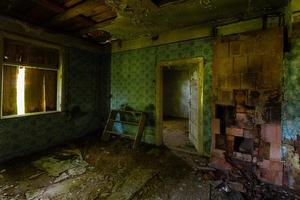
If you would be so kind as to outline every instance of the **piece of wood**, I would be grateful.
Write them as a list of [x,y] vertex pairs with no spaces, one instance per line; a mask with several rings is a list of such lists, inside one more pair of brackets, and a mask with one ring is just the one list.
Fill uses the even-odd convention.
[[130,135],[122,134],[121,134],[117,132],[112,131],[108,131],[106,132],[112,135],[124,138],[127,138],[133,140],[135,139],[135,137]]
[[[104,129],[101,136],[101,140],[103,141],[107,141],[109,140],[111,135],[117,135],[121,137],[125,137],[134,140],[134,142],[132,148],[135,149],[138,147],[141,141],[143,134],[143,132],[145,127],[146,119],[146,115],[142,112],[133,111],[121,110],[111,110]],[[138,126],[138,131],[136,135],[134,136],[119,133],[115,131],[113,131],[113,127],[114,123],[118,123],[136,126]],[[118,114],[131,114],[129,115],[136,117],[134,118],[139,118],[138,123],[136,120],[135,122],[131,121],[120,120],[116,120],[116,118]]]
[[[67,9],[59,5],[48,0],[30,0],[33,2],[40,6],[41,6],[56,13],[57,14],[61,15],[68,11]],[[96,23],[92,20],[83,16],[78,16],[77,18],[83,23],[89,25],[87,26],[91,26]],[[45,22],[44,25],[46,26],[50,26],[55,25],[50,23],[52,22]]]
[[82,2],[82,0],[66,0],[64,6],[69,7],[70,7],[80,2]]
[[99,14],[94,16],[95,17],[92,17],[93,20],[97,22],[106,21],[104,20],[110,19],[117,16],[117,15],[114,11],[108,10],[105,11]]
[[141,141],[143,133],[145,126],[146,121],[145,116],[145,114],[143,113],[141,113],[139,124],[138,132],[135,138],[134,144],[133,145],[133,149],[136,149],[139,145]]
[[78,33],[81,35],[87,34],[88,33],[98,31],[102,29],[100,28],[102,28],[109,25],[114,21],[116,17],[112,17],[114,18],[108,19],[106,20],[98,23],[91,27],[84,29],[80,30]]
[[104,12],[106,12],[111,9],[106,6],[108,5],[103,4],[99,4],[99,6],[97,6],[81,14],[87,17],[93,17],[98,15]]
[[126,121],[116,120],[111,120],[112,122],[125,124],[139,126],[139,123],[135,122]]
[[108,47],[98,45],[84,40],[82,39],[69,36],[63,34],[51,33],[39,27],[31,25],[28,25],[27,23],[14,19],[7,17],[1,16],[0,14],[0,33],[8,35],[21,36],[25,37],[26,39],[30,39],[34,38],[34,40],[38,40],[55,44],[57,44],[62,47],[71,47],[86,50],[97,53],[104,53],[109,51]]
[[110,123],[111,118],[112,119],[115,119],[117,112],[113,110],[109,113],[109,116],[106,124],[102,134],[101,136],[101,140],[104,141],[108,141],[110,139],[110,135],[109,131],[111,131],[113,126],[113,123]]
[[65,9],[57,4],[52,2],[48,0],[30,0],[36,4],[38,4],[38,5],[48,9],[49,10],[50,10],[56,13],[61,13],[65,12]]
[[100,5],[104,5],[106,1],[102,0],[88,0],[81,3],[79,4],[54,17],[54,18],[47,22],[46,25],[51,26],[61,22],[72,18],[82,14]]

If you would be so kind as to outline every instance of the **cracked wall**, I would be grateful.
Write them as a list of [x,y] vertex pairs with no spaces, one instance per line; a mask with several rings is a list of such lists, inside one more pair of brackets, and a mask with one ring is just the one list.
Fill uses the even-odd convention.
[[251,32],[224,37],[216,39],[213,70],[213,100],[215,104],[213,115],[214,116],[213,131],[212,163],[215,167],[220,168],[224,167],[231,168],[227,161],[226,156],[247,166],[251,167],[260,179],[278,185],[282,185],[283,175],[283,168],[280,151],[281,147],[281,111],[282,71],[283,49],[283,32],[282,28],[273,28],[264,30]]

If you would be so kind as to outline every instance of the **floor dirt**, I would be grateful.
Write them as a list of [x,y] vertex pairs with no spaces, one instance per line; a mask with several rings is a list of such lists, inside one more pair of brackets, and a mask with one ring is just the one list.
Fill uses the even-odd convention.
[[216,176],[216,171],[208,166],[208,159],[199,156],[178,151],[172,151],[165,147],[158,147],[144,144],[137,150],[132,150],[132,141],[116,138],[106,143],[100,142],[99,136],[90,136],[60,147],[53,148],[38,154],[13,160],[0,165],[0,200],[100,200],[173,200],[241,199],[243,198],[231,197],[216,189],[211,189],[213,183],[215,183],[215,177],[222,178],[222,175]]
[[[27,199],[34,200],[41,199],[129,199],[208,199],[208,184],[204,182],[196,167],[195,169],[179,156],[168,149],[163,147],[159,148],[151,145],[143,145],[138,150],[131,150],[132,142],[124,139],[116,139],[107,143],[101,143],[96,137],[88,137],[83,140],[49,150],[29,157],[19,158],[3,164],[0,167],[1,174],[0,179],[0,200]],[[71,175],[67,169],[66,163],[74,163],[74,158],[81,159],[88,163],[85,172]],[[63,155],[60,153],[74,150],[81,154],[72,158],[66,156],[62,159],[70,159],[73,161],[64,160],[62,164],[58,164],[60,161],[55,164],[49,164],[55,159],[61,159],[56,155]],[[207,160],[199,157],[195,161],[200,162],[204,165],[207,165]],[[39,163],[41,167],[37,167],[35,163]],[[43,170],[43,167],[51,172]],[[66,168],[65,172],[62,171]]]
[[163,141],[166,146],[172,149],[175,149],[189,152],[193,153],[197,153],[196,150],[191,142],[190,143],[189,136],[189,120],[184,118],[180,118],[168,117],[164,119],[163,124]]

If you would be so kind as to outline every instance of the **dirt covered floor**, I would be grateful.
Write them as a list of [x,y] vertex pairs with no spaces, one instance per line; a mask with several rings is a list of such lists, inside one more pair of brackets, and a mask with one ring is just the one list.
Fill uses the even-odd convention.
[[[139,150],[133,151],[131,148],[132,142],[124,139],[115,139],[107,143],[101,143],[97,137],[92,136],[67,145],[48,150],[42,153],[28,157],[13,160],[0,166],[0,200],[66,200],[70,199],[79,200],[127,200],[132,199],[136,200],[145,199],[153,200],[166,199],[182,200],[221,199],[244,199],[243,195],[239,192],[223,192],[228,189],[220,180],[224,175],[208,166],[208,160],[199,156],[173,151],[163,147],[159,148],[154,146],[142,145]],[[295,199],[295,197],[284,192],[286,199]]]

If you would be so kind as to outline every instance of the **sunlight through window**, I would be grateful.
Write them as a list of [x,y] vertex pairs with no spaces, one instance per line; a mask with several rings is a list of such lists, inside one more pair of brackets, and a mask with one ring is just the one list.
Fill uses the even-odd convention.
[[26,114],[25,113],[25,68],[20,66],[19,71],[17,78],[17,111],[18,115]]

